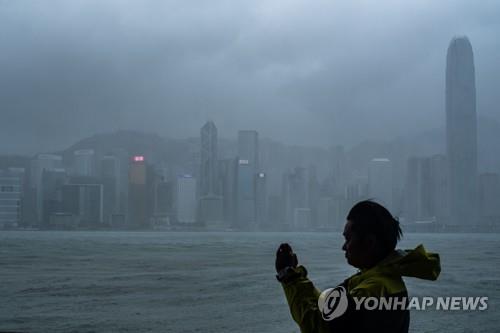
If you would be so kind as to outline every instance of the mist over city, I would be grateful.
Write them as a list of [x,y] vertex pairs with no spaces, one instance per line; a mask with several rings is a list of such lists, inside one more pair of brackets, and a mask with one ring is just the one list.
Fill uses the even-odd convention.
[[[500,96],[497,91],[500,84],[500,4],[493,1],[249,1],[58,1],[47,3],[35,1],[0,1],[0,262],[6,271],[0,297],[9,300],[0,306],[0,331],[161,331],[176,332],[241,330],[239,323],[248,322],[243,332],[297,331],[272,268],[279,243],[290,243],[314,272],[321,289],[343,281],[349,269],[342,252],[348,213],[360,201],[371,200],[387,208],[403,231],[402,248],[413,248],[421,243],[441,256],[441,278],[432,283],[406,279],[410,294],[488,296],[493,309],[499,298],[496,266],[500,215]],[[433,312],[412,312],[410,331],[495,331],[499,323],[492,309],[487,312],[458,312],[454,318]],[[234,301],[243,311],[230,319],[231,301],[242,291],[250,301]],[[195,307],[194,319],[186,317],[197,292],[205,295]],[[207,280],[200,283],[194,268],[202,269]],[[466,270],[483,272],[486,278],[466,274]],[[229,279],[232,269],[240,273]]]
[[10,121],[2,123],[1,151],[12,153],[34,153],[65,149],[72,144],[94,134],[129,129],[155,133],[164,137],[183,139],[198,136],[200,127],[208,120],[215,121],[221,138],[235,138],[239,129],[256,129],[262,138],[270,138],[287,144],[326,147],[339,144],[349,147],[367,140],[391,140],[397,137],[445,127],[444,102],[446,51],[452,36],[467,35],[474,48],[478,97],[477,106],[478,116],[500,121],[496,107],[500,102],[496,89],[500,75],[496,63],[500,48],[496,37],[498,30],[498,6],[495,2],[445,1],[380,2],[352,1],[331,2],[327,1],[303,2],[259,1],[246,4],[240,1],[197,2],[190,4],[169,1],[162,3],[151,1],[139,4],[125,1],[52,1],[50,6],[37,2],[3,1],[0,22],[2,31],[1,84],[2,113]]

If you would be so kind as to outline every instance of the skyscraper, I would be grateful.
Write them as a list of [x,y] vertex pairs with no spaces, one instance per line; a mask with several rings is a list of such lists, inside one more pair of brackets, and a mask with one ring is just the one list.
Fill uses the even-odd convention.
[[151,172],[150,168],[146,163],[145,157],[141,155],[136,155],[131,159],[129,167],[129,183],[128,198],[129,202],[128,207],[128,221],[129,227],[136,228],[144,228],[149,226],[150,222],[151,213],[154,202],[150,193],[151,187]]
[[42,176],[44,170],[51,170],[58,169],[62,167],[62,157],[58,155],[46,154],[40,154],[35,157],[31,162],[31,174],[30,181],[32,189],[35,194],[35,208],[37,221],[33,224],[39,225],[43,224],[43,203]]
[[450,198],[450,224],[463,228],[475,225],[477,221],[476,211],[477,207],[477,135],[475,73],[472,47],[467,37],[456,37],[450,43],[447,54],[446,79],[446,137],[449,174]]
[[252,166],[256,171],[259,167],[259,161],[258,137],[258,132],[253,130],[240,130],[238,133],[238,155],[240,160],[243,160],[248,162],[247,164]]
[[[61,189],[61,211],[72,216],[74,221],[80,226],[89,227],[97,227],[102,226],[104,202],[103,198],[104,190],[104,186],[101,184],[77,184],[73,183],[63,185]],[[51,215],[51,225],[53,220]]]
[[406,182],[405,207],[404,211],[405,217],[409,222],[434,220],[440,224],[446,224],[448,215],[448,192],[446,172],[447,172],[446,159],[444,155],[435,155],[430,157],[411,157],[408,161]]
[[217,133],[217,129],[215,125],[212,121],[208,121],[201,129],[200,134],[201,140],[200,159],[201,157],[200,170],[199,196],[198,217],[198,221],[204,223],[207,227],[212,228],[221,227],[223,220],[223,199],[219,195],[221,192],[218,174]]
[[255,178],[259,170],[258,151],[258,134],[256,131],[246,130],[238,131],[238,160],[237,183],[237,227],[245,229],[253,229],[256,225],[256,195]]
[[62,196],[61,189],[63,185],[67,182],[67,171],[63,168],[56,168],[54,169],[43,169],[41,180],[41,197],[42,201],[41,210],[41,226],[49,229],[51,216],[61,211]]
[[201,157],[200,184],[200,189],[199,194],[202,196],[218,194],[217,183],[217,143],[217,129],[215,125],[212,121],[208,121],[201,129],[200,133],[201,139],[201,149],[200,153]]
[[256,220],[259,227],[263,228],[268,227],[267,222],[267,174],[263,172],[259,172],[257,176],[255,181],[256,193]]
[[235,227],[237,221],[236,217],[237,195],[236,197],[237,184],[238,158],[233,158],[219,161],[219,165],[221,169],[222,186],[223,208],[223,215],[226,225],[229,226]]
[[25,177],[25,168],[9,168],[6,170],[0,170],[0,229],[7,226],[10,227],[16,227],[21,224],[22,214],[22,206]]
[[94,172],[94,158],[95,154],[93,149],[82,149],[74,151],[74,169],[73,171],[75,175],[86,176],[93,176]]
[[119,170],[118,165],[118,161],[115,156],[111,155],[106,155],[101,159],[100,168],[100,180],[103,185],[103,192],[104,222],[111,223],[112,215],[118,213],[119,201],[119,193],[118,172]]
[[196,222],[196,179],[190,175],[182,175],[177,177],[177,219],[180,224],[191,224]]

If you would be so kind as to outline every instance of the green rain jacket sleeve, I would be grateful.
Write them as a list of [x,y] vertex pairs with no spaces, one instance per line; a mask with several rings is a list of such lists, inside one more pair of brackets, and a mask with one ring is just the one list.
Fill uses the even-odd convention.
[[320,292],[307,277],[307,271],[304,266],[299,266],[293,269],[292,278],[287,282],[283,282],[281,283],[283,287],[293,320],[298,324],[302,333],[318,333],[329,332],[328,322],[324,321],[318,308],[318,299],[320,295]]

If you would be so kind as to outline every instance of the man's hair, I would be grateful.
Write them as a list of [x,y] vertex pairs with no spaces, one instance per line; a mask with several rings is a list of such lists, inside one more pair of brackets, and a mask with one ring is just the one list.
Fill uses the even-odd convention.
[[398,220],[383,206],[371,200],[366,200],[357,203],[352,207],[347,216],[347,220],[350,220],[352,224],[352,230],[359,236],[364,237],[370,234],[374,235],[380,243],[382,247],[383,255],[387,255],[395,249],[397,243],[402,236],[402,231]]

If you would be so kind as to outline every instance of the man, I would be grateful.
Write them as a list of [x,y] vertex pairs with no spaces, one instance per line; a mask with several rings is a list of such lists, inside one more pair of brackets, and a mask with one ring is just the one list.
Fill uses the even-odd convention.
[[[409,311],[404,308],[407,303],[407,291],[402,276],[408,276],[431,280],[436,280],[440,272],[439,255],[426,252],[422,245],[412,250],[396,251],[395,247],[402,234],[398,221],[381,205],[372,201],[362,201],[353,206],[348,215],[343,234],[345,240],[342,249],[349,264],[359,269],[358,273],[348,278],[334,290],[321,294],[307,277],[307,271],[304,266],[299,266],[297,257],[288,243],[281,244],[277,252],[275,267],[278,274],[277,278],[282,284],[293,319],[299,326],[302,333],[317,332],[372,332],[397,333],[408,332],[409,324]],[[363,297],[394,302],[396,307],[371,310],[359,305]],[[344,296],[345,302],[341,303]],[[345,291],[346,295],[341,294]]]

